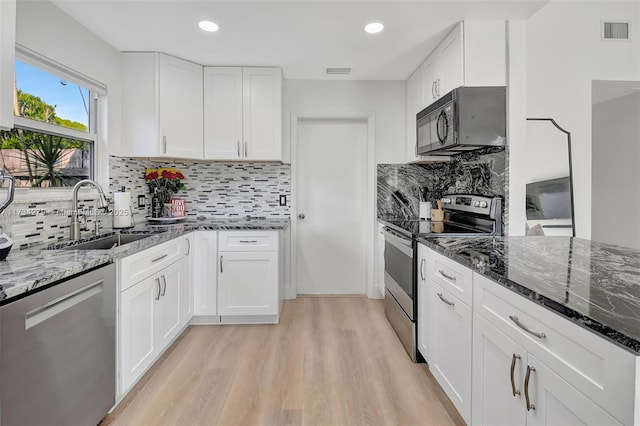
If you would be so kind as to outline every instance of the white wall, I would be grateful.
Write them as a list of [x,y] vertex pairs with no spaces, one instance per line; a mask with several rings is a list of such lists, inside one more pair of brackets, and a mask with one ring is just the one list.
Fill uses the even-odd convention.
[[405,153],[406,130],[405,125],[406,95],[406,81],[335,81],[313,80],[284,80],[284,127],[285,161],[289,162],[290,146],[290,123],[291,113],[296,113],[300,116],[307,114],[329,114],[375,112],[375,163],[402,163],[406,162]]
[[640,249],[640,92],[593,105],[593,150],[592,197],[594,201],[592,211],[592,239],[596,240]]
[[[16,42],[48,58],[102,83],[107,86],[107,128],[100,131],[100,141],[96,148],[99,152],[101,161],[97,166],[96,174],[102,183],[106,185],[108,176],[108,154],[118,154],[120,149],[120,124],[121,96],[120,53],[111,46],[47,1],[17,1]],[[104,114],[104,109],[99,113]]]
[[[639,80],[640,73],[640,1],[552,1],[527,20],[526,48],[527,54],[527,117],[552,117],[572,134],[573,162],[576,221],[577,237],[591,238],[591,206],[592,202],[591,179],[592,142],[591,127],[591,80]],[[631,20],[631,41],[623,42],[600,41],[600,27],[603,20]],[[524,209],[524,205],[511,204],[510,208]],[[529,167],[544,167],[544,164],[530,164]],[[519,172],[511,167],[512,174]]]

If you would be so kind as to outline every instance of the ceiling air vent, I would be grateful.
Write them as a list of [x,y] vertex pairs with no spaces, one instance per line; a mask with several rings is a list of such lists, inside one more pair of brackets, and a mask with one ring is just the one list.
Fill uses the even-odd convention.
[[628,21],[602,21],[602,40],[623,40],[628,41],[630,38],[630,30],[629,32],[630,22]]
[[350,74],[352,68],[348,67],[327,67],[326,70],[326,74],[331,75],[345,75]]

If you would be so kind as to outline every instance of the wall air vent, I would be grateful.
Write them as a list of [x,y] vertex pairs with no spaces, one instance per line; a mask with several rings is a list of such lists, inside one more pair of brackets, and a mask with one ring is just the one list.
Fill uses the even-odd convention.
[[331,75],[345,75],[350,74],[352,68],[348,67],[327,67],[326,70],[326,74]]
[[602,40],[621,41],[626,41],[630,40],[630,21],[602,21],[602,32],[601,34]]

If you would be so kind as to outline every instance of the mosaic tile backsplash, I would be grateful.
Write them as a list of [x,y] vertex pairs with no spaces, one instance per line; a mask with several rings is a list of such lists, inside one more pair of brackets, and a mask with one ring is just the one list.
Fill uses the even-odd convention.
[[[145,221],[150,215],[151,196],[144,180],[144,169],[154,167],[177,167],[185,176],[186,190],[176,193],[176,198],[185,198],[187,215],[193,219],[203,217],[207,219],[223,217],[253,217],[286,218],[290,217],[291,186],[290,181],[290,166],[286,164],[266,163],[214,163],[180,162],[165,163],[131,158],[122,158],[111,156],[110,161],[110,190],[115,191],[124,186],[132,193],[133,205],[137,204],[138,195],[146,195],[146,208],[134,212],[134,218],[138,217]],[[280,195],[286,196],[286,205],[280,206]]]
[[486,148],[481,150],[460,154],[451,157],[449,162],[422,164],[377,164],[377,214],[379,218],[399,217],[404,218],[417,218],[419,205],[419,190],[426,190],[428,199],[437,199],[447,194],[475,194],[489,196],[499,196],[505,199],[507,177],[506,156],[504,148]]
[[[187,215],[192,218],[250,217],[290,218],[290,165],[267,163],[200,163],[194,162],[164,163],[141,159],[113,157],[109,159],[110,171],[108,196],[123,187],[132,194],[132,210],[135,223],[144,223],[150,217],[151,197],[144,179],[144,169],[151,167],[177,167],[183,172],[187,189],[177,193],[176,197],[185,198]],[[46,201],[34,190],[33,197],[23,201],[15,201],[0,216],[0,225],[14,241],[14,248],[27,248],[39,243],[51,243],[68,238],[71,218],[71,195]],[[111,231],[112,217],[96,210],[95,190],[80,191],[79,209],[86,213],[86,230],[82,231],[82,236],[90,236],[94,229],[96,217],[100,219],[101,232]],[[280,206],[280,195],[286,196],[286,206]],[[138,196],[143,196],[144,207],[138,207]]]

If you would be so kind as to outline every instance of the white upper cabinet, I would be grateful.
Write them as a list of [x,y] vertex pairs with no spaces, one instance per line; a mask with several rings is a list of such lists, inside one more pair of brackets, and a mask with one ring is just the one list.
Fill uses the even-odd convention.
[[144,52],[140,53],[124,52],[122,62],[123,72],[122,76],[123,98],[122,137],[123,135],[122,154],[137,157],[156,157],[198,159],[203,159],[203,87],[202,66],[170,56],[155,52]]
[[243,156],[243,109],[242,100],[243,88],[242,67],[204,67],[204,155],[205,159],[234,160],[241,160]]
[[205,90],[204,111],[205,132],[204,137],[204,158],[212,160],[275,161],[282,161],[282,71],[278,68],[206,67],[204,71]]
[[0,3],[0,129],[11,129],[13,126],[13,99],[14,77],[15,47],[16,7],[16,0],[2,0]]
[[506,25],[504,21],[466,21],[460,23],[455,27],[407,80],[407,162],[445,161],[450,157],[444,156],[416,156],[416,114],[455,88],[462,86],[506,86]]

